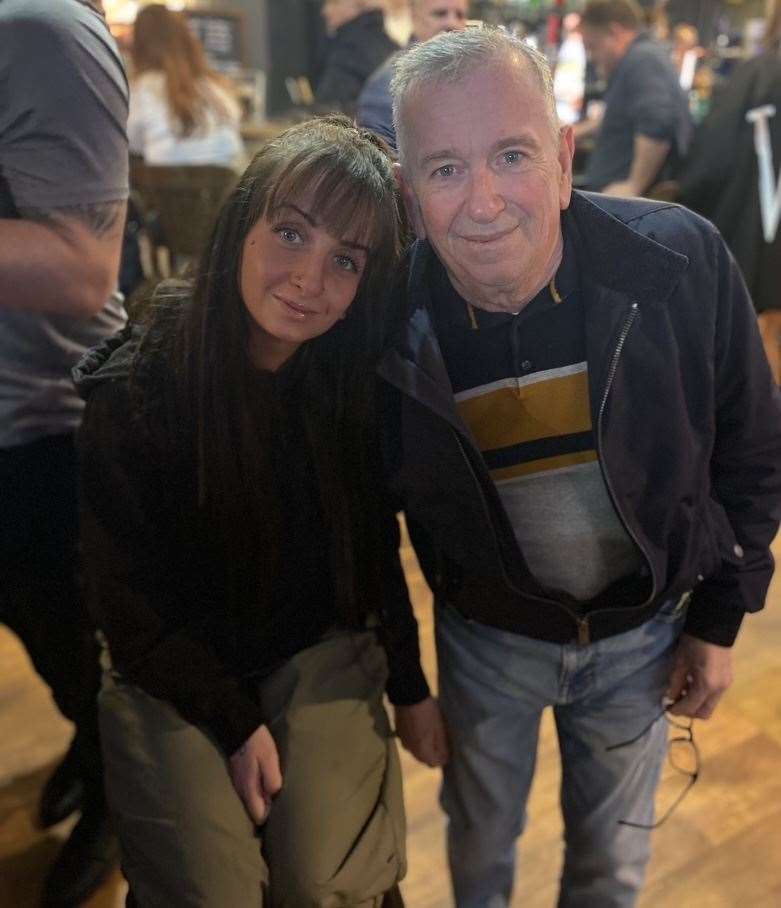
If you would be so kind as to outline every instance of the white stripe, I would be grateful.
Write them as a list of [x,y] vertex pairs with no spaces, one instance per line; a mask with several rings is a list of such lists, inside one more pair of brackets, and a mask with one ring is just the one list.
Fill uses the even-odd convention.
[[517,390],[519,388],[576,374],[587,372],[587,365],[585,361],[580,363],[558,368],[534,373],[525,376],[502,379],[488,384],[465,390],[454,395],[454,399],[458,403],[489,394],[494,391],[505,389]]

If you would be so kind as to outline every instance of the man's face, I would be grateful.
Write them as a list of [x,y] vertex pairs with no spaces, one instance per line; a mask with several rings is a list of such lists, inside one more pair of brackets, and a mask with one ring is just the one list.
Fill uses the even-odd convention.
[[585,24],[581,24],[581,32],[585,49],[588,56],[603,74],[608,75],[613,71],[624,54],[625,50],[620,29],[616,26],[611,25],[606,28],[596,27]]
[[430,83],[411,96],[403,110],[407,136],[402,181],[405,197],[418,234],[430,241],[456,287],[468,301],[482,307],[516,311],[542,287],[556,269],[562,249],[560,212],[569,205],[571,192],[572,132],[568,127],[559,132],[552,126],[536,75],[510,62],[500,61],[480,68],[453,84]]
[[465,29],[468,12],[468,0],[418,0],[412,7],[412,32],[415,38],[421,42],[428,40],[441,32]]

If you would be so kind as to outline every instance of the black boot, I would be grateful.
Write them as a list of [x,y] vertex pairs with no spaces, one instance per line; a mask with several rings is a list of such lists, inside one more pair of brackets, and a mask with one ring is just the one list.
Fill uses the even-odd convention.
[[41,904],[42,908],[77,908],[105,881],[119,862],[119,851],[118,840],[112,829],[104,799],[98,798],[87,802],[81,817],[74,827],[70,836],[63,845],[49,872],[45,883]]
[[78,735],[76,735],[65,755],[44,786],[39,803],[39,825],[44,829],[61,822],[81,807],[84,791],[81,775],[81,757]]

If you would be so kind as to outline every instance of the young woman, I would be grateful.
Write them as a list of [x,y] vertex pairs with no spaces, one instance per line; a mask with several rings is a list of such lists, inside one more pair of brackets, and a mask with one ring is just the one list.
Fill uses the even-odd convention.
[[132,52],[133,73],[128,121],[128,134],[131,153],[141,156],[147,165],[204,165],[235,166],[243,152],[239,129],[240,109],[225,80],[208,64],[202,47],[188,27],[183,14],[168,10],[163,4],[153,4],[140,9],[134,25]]
[[[384,322],[382,290],[399,252],[399,207],[390,161],[377,139],[338,116],[294,126],[258,153],[222,210],[194,283],[158,297],[143,336],[120,338],[87,356],[76,377],[88,402],[80,438],[83,479],[82,548],[88,601],[107,641],[107,669],[100,704],[109,801],[115,814],[132,897],[139,908],[226,908],[236,906],[373,906],[393,904],[404,868],[404,828],[398,760],[381,700],[386,687],[393,702],[414,702],[416,639],[398,561],[396,520],[379,495],[373,420],[373,374]],[[403,618],[387,620],[396,603]]]

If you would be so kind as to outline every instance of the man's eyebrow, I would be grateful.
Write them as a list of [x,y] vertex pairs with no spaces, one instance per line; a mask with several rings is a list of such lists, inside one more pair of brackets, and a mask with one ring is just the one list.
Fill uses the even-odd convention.
[[[518,146],[523,146],[536,149],[539,148],[539,142],[531,133],[521,133],[521,134],[500,139],[491,148],[492,152],[501,151],[509,147]],[[460,157],[456,151],[452,149],[442,149],[429,153],[419,160],[419,166],[422,167],[428,164],[443,160],[447,160]]]
[[509,147],[518,146],[524,146],[534,148],[539,148],[539,142],[530,133],[524,133],[501,139],[492,147],[492,151],[501,151]]
[[429,153],[419,160],[419,166],[422,167],[430,163],[441,160],[450,159],[458,157],[457,153],[451,149],[444,149]]

